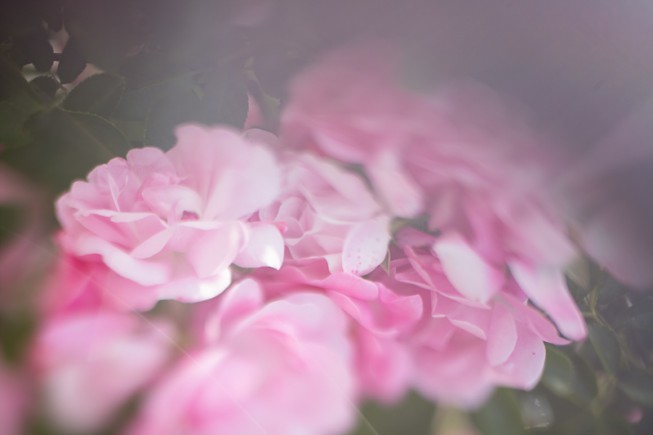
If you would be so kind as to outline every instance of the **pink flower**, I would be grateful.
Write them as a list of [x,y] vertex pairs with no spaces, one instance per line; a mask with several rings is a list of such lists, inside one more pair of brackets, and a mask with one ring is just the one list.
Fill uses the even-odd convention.
[[[106,280],[128,281],[131,290],[122,294],[124,304],[137,309],[147,309],[160,299],[174,299],[190,302],[209,299],[223,291],[231,282],[230,264],[246,267],[280,267],[283,257],[283,241],[277,227],[263,222],[250,224],[246,221],[262,207],[271,203],[279,192],[280,176],[272,153],[262,146],[249,142],[229,129],[185,125],[177,129],[178,143],[166,153],[154,147],[131,150],[125,159],[117,158],[94,169],[85,181],[78,181],[57,201],[57,214],[63,228],[61,243],[65,251],[88,261],[101,261],[108,270]],[[113,291],[110,281],[101,288]]]
[[291,88],[291,100],[284,115],[282,136],[294,147],[307,147],[336,158],[363,166],[375,190],[395,215],[411,217],[422,211],[428,212],[428,229],[444,233],[433,245],[448,279],[467,299],[489,301],[502,285],[506,268],[533,302],[553,317],[563,332],[572,339],[582,339],[586,333],[584,323],[565,285],[563,272],[577,254],[552,194],[547,188],[555,167],[549,139],[530,123],[520,107],[481,85],[470,83],[456,83],[419,95],[401,85],[400,65],[394,48],[380,44],[358,44],[333,52],[298,77]]
[[289,259],[298,261],[321,260],[326,262],[331,272],[347,272],[364,276],[380,264],[386,256],[390,239],[389,228],[389,217],[385,214],[360,177],[339,167],[334,164],[306,154],[298,155],[287,155],[283,168],[285,182],[279,199],[259,213],[263,220],[276,222],[284,227],[284,237]]
[[[407,294],[397,294],[381,282],[365,279],[349,273],[341,272],[330,273],[325,262],[306,262],[293,266],[285,266],[279,271],[258,270],[254,275],[262,282],[266,282],[265,289],[273,298],[302,291],[310,290],[327,295],[350,318],[350,330],[355,352],[355,367],[358,380],[358,397],[380,401],[387,404],[393,403],[401,399],[410,387],[412,364],[410,355],[402,340],[411,335],[424,313],[422,297],[414,292]],[[384,273],[376,271],[374,277]]]
[[57,316],[47,321],[38,334],[32,350],[33,365],[42,387],[45,407],[50,419],[67,432],[89,432],[99,430],[119,409],[130,397],[154,378],[168,359],[170,329],[163,324],[147,322],[134,315],[92,311],[88,312],[81,311]]
[[[466,269],[471,278],[457,277],[458,283],[449,279],[447,269],[453,266],[442,261],[429,245],[419,247],[418,241],[428,241],[433,239],[423,233],[405,232],[397,236],[405,246],[394,251],[389,275],[384,284],[400,294],[419,294],[424,298],[427,315],[414,333],[404,341],[413,359],[413,386],[429,398],[464,407],[479,406],[497,385],[530,390],[534,387],[542,374],[545,356],[544,342],[563,344],[568,342],[559,336],[555,327],[544,315],[528,304],[528,298],[515,281],[506,276],[499,276],[496,271],[485,271],[474,258],[459,257],[462,261],[459,266]],[[572,300],[569,309],[576,310]],[[471,294],[464,293],[473,290]]]
[[190,356],[173,370],[150,394],[132,430],[131,434],[177,434],[182,433],[205,434],[328,434],[345,432],[353,424],[355,409],[353,404],[354,382],[350,365],[350,347],[345,334],[347,325],[344,316],[328,298],[317,294],[297,293],[265,304],[258,284],[252,280],[245,280],[234,286],[221,298],[218,308],[205,325],[205,347]]
[[292,83],[289,102],[282,115],[282,141],[296,148],[313,150],[348,163],[363,164],[381,196],[393,212],[399,216],[412,217],[419,213],[423,207],[421,193],[412,178],[400,166],[401,155],[416,135],[430,124],[429,113],[424,108],[426,102],[402,87],[397,79],[399,70],[396,53],[390,45],[380,43],[376,44],[358,44],[329,54],[298,76]]

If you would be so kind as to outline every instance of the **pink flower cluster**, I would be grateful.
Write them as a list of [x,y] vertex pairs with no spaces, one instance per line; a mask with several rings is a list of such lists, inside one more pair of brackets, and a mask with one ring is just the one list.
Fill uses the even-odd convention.
[[565,286],[564,270],[578,253],[547,187],[552,162],[547,141],[522,114],[522,110],[477,83],[453,83],[425,93],[411,91],[402,83],[400,64],[389,47],[377,44],[356,46],[332,53],[297,77],[291,87],[278,137],[260,130],[240,131],[186,124],[177,128],[177,144],[167,152],[154,148],[139,148],[94,169],[85,181],[78,181],[57,201],[59,259],[43,297],[44,321],[31,352],[46,408],[62,428],[69,431],[92,431],[119,414],[130,398],[139,397],[137,413],[126,426],[128,434],[257,434],[342,434],[353,426],[362,399],[394,403],[412,389],[435,401],[470,408],[480,405],[497,385],[530,390],[537,384],[545,363],[545,343],[563,344],[586,337],[584,320]]

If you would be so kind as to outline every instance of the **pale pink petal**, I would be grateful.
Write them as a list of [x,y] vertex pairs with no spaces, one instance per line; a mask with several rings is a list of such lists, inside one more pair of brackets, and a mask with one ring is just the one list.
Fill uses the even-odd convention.
[[247,235],[245,227],[241,223],[235,222],[233,223],[227,223],[217,229],[205,231],[193,231],[192,243],[188,249],[187,256],[190,263],[200,278],[206,278],[218,274],[234,261],[237,253],[241,251],[246,239]]
[[233,325],[238,319],[251,314],[263,304],[263,294],[260,287],[257,282],[251,279],[246,279],[233,285],[222,297],[218,308],[213,315],[208,318],[204,327],[205,336],[205,340],[210,341],[215,341],[220,337],[224,329]]
[[97,254],[101,256],[106,265],[120,275],[142,285],[153,285],[167,282],[171,276],[171,271],[167,265],[160,263],[141,260],[135,258],[113,245],[100,238],[91,236],[81,236],[75,241],[74,248],[75,254],[81,256],[93,254]]
[[277,226],[271,225],[252,225],[249,230],[248,240],[244,248],[235,259],[234,263],[241,267],[250,268],[265,266],[279,270],[282,264],[284,256],[284,240]]
[[526,329],[521,329],[518,334],[518,338],[513,352],[506,362],[500,366],[496,368],[498,381],[502,384],[510,387],[528,390],[532,389],[539,381],[544,368],[546,350],[544,344],[540,338]]
[[433,251],[437,254],[447,278],[459,292],[471,300],[483,303],[487,301],[501,289],[505,280],[504,272],[499,268],[490,264],[484,259],[458,234],[452,233],[438,238],[433,247]]
[[382,263],[387,254],[390,239],[389,228],[389,218],[386,216],[381,216],[373,220],[359,223],[350,230],[344,243],[343,251],[342,266],[344,271],[358,275],[364,275],[370,272]]
[[174,228],[168,228],[162,231],[145,240],[138,245],[134,247],[130,254],[133,257],[137,259],[144,259],[149,258],[161,252],[174,234]]
[[517,328],[514,317],[509,308],[501,303],[495,303],[493,307],[488,333],[486,354],[490,364],[494,366],[504,363],[512,353],[517,342]]
[[573,340],[583,340],[587,333],[585,323],[582,315],[577,307],[566,286],[564,276],[560,270],[543,267],[538,268],[515,262],[510,264],[510,269],[515,279],[520,286],[536,305],[549,314],[564,335]]
[[250,143],[241,137],[237,132],[222,128],[208,128],[197,125],[188,124],[177,127],[176,132],[178,144],[168,152],[170,159],[175,165],[180,174],[193,181],[192,187],[197,190],[204,202],[203,218],[210,219],[218,217],[222,219],[233,219],[246,216],[271,203],[280,192],[280,175],[273,153],[262,146]]
[[380,153],[366,168],[371,179],[380,196],[382,197],[391,213],[397,216],[407,218],[414,217],[422,211],[423,207],[423,203],[422,192],[414,180],[412,180],[408,172],[401,168],[395,155],[390,153]]

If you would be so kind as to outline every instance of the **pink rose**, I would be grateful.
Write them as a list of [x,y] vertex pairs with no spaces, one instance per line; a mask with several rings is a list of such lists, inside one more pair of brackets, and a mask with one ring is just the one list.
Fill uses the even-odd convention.
[[[402,342],[409,350],[414,366],[413,386],[429,398],[464,407],[474,407],[480,405],[497,385],[530,390],[539,380],[544,366],[545,352],[544,342],[563,345],[568,341],[560,337],[554,325],[540,312],[528,304],[528,297],[513,280],[492,270],[487,270],[467,251],[457,257],[460,262],[457,266],[451,258],[443,262],[429,245],[419,247],[418,241],[430,241],[432,237],[411,231],[397,236],[404,244],[403,249],[394,250],[389,276],[384,281],[387,286],[399,294],[420,294],[424,299],[427,315],[414,333]],[[455,275],[457,280],[450,280],[447,271],[455,266],[465,269],[469,277]],[[572,300],[568,305],[559,301],[558,321],[567,310],[578,313]],[[562,323],[563,330],[571,331],[583,324],[582,320],[574,317],[567,323]]]
[[346,335],[347,322],[341,312],[328,298],[317,294],[297,293],[264,304],[262,290],[254,280],[245,280],[232,287],[221,299],[217,309],[205,325],[205,347],[192,354],[163,379],[148,396],[130,434],[216,434],[329,434],[345,432],[355,421],[354,382],[350,365],[350,347]]
[[302,149],[310,149],[345,162],[364,165],[373,183],[390,210],[399,216],[412,217],[422,211],[422,195],[414,181],[401,167],[401,157],[412,140],[432,122],[429,112],[425,108],[426,102],[417,95],[409,92],[399,83],[399,65],[397,61],[397,53],[391,45],[380,43],[369,44],[363,43],[341,49],[329,54],[302,73],[292,83],[289,102],[282,115],[281,126],[281,140],[290,146]]
[[[309,289],[326,295],[337,304],[340,309],[349,316],[351,334],[355,352],[355,367],[359,385],[358,394],[360,398],[377,400],[387,404],[393,403],[401,399],[410,387],[412,365],[411,357],[402,341],[413,333],[424,312],[422,297],[417,293],[399,294],[389,289],[384,283],[343,272],[330,273],[325,263],[317,262],[309,262],[296,265],[288,265],[277,271],[258,270],[255,275],[260,281],[266,283],[265,289],[271,297],[278,297]],[[371,275],[376,278],[385,272],[378,270]]]
[[[130,292],[122,292],[123,304],[138,309],[149,309],[157,300],[170,299],[191,302],[209,299],[223,291],[231,282],[230,264],[246,267],[280,267],[283,257],[283,241],[277,227],[264,222],[248,224],[248,219],[261,208],[271,203],[279,192],[280,176],[272,153],[262,146],[248,141],[235,132],[224,128],[186,125],[177,128],[178,143],[167,153],[153,147],[131,150],[125,159],[117,158],[94,169],[85,181],[78,181],[57,201],[57,213],[63,229],[61,244],[66,252],[89,261],[100,261],[109,270],[106,280],[129,281]],[[102,286],[112,292],[112,281]]]
[[171,331],[166,325],[148,321],[135,315],[93,311],[89,312],[80,311],[57,316],[47,321],[38,334],[32,350],[32,357],[36,375],[42,387],[45,408],[50,419],[67,432],[89,432],[98,430],[109,421],[129,398],[154,378],[168,359],[171,341]]
[[421,211],[428,211],[428,229],[445,233],[434,247],[450,280],[465,297],[487,301],[502,284],[504,269],[508,268],[522,288],[536,304],[552,316],[570,338],[579,339],[585,336],[584,325],[564,284],[564,270],[577,254],[548,187],[556,165],[549,139],[531,125],[522,108],[481,85],[470,83],[455,83],[420,95],[402,86],[400,66],[395,48],[380,44],[358,44],[333,52],[300,75],[291,88],[291,99],[283,118],[282,135],[292,146],[315,149],[324,154],[363,166],[373,186],[390,210],[396,215],[410,217]]
[[274,221],[284,226],[284,237],[289,259],[298,261],[321,260],[326,262],[331,272],[346,272],[358,275],[366,275],[380,264],[386,256],[390,239],[389,226],[389,217],[385,214],[360,177],[339,167],[334,164],[306,154],[298,155],[287,155],[284,167],[284,185],[279,199],[258,213],[264,221]]

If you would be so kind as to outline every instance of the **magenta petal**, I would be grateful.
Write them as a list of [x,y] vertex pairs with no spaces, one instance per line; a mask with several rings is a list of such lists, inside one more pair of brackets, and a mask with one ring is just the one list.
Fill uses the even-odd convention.
[[510,264],[510,269],[515,279],[522,289],[537,306],[549,314],[564,335],[573,340],[581,340],[585,338],[587,333],[583,317],[567,289],[563,274],[559,270],[543,267],[537,268],[514,262]]
[[343,271],[358,275],[364,275],[370,272],[382,263],[387,254],[388,244],[390,240],[389,227],[389,218],[386,216],[381,216],[372,220],[360,223],[354,226],[349,232],[344,243],[342,261]]
[[517,327],[513,315],[507,307],[500,303],[496,303],[491,315],[487,340],[486,354],[490,364],[495,366],[504,363],[514,350],[517,340]]
[[500,290],[506,279],[502,270],[489,264],[459,235],[453,233],[441,237],[435,242],[433,249],[441,261],[444,273],[456,289],[466,297],[473,301],[484,303]]

